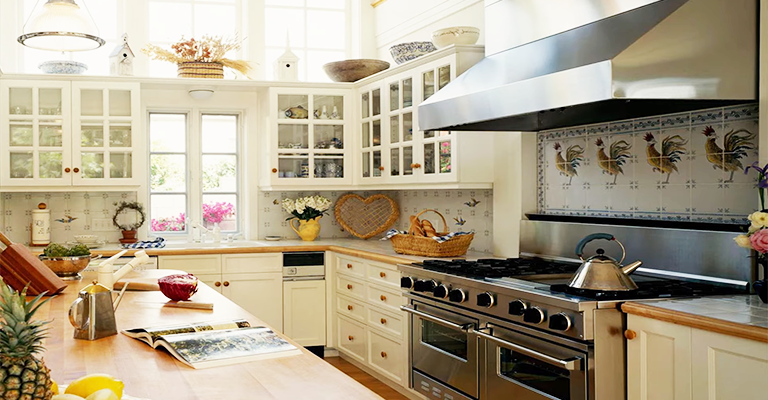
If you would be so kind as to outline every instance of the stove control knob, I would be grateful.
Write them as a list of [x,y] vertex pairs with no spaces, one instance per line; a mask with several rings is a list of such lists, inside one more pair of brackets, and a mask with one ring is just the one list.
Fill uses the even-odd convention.
[[493,295],[489,292],[485,292],[477,295],[477,305],[480,307],[485,307],[490,308],[494,306],[495,304],[495,299]]
[[437,286],[438,285],[436,281],[431,279],[429,280],[419,280],[414,283],[414,290],[421,292],[432,292]]
[[567,314],[561,312],[557,314],[550,316],[549,321],[549,328],[554,330],[567,331],[571,328],[571,321]]
[[444,299],[449,297],[450,287],[450,285],[442,284],[435,288],[433,292],[434,297],[436,297]]
[[526,303],[522,300],[520,298],[509,303],[509,314],[518,316],[522,316],[527,308],[528,308]]
[[410,290],[414,288],[414,285],[415,281],[413,277],[407,277],[405,276],[401,278],[401,280],[400,284],[401,288],[408,289]]
[[462,303],[466,301],[468,296],[466,291],[462,289],[452,289],[449,293],[449,299],[451,302]]
[[546,317],[544,311],[538,307],[532,307],[524,311],[523,316],[523,320],[526,322],[536,324],[540,324],[545,321]]

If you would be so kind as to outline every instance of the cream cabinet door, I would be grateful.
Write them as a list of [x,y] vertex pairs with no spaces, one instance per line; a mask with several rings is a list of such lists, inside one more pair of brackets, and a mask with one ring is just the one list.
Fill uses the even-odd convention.
[[282,293],[282,273],[250,273],[246,274],[222,274],[222,294],[250,313],[262,320],[274,329],[282,331],[283,298]]
[[284,281],[283,286],[283,332],[289,337],[304,346],[318,346],[326,344],[326,328],[325,324],[326,318],[325,308],[326,304],[325,297],[325,280],[313,280],[311,281]]
[[693,399],[700,400],[731,400],[764,399],[768,398],[768,391],[766,387],[768,375],[768,344],[751,340],[734,337],[696,329],[692,329],[692,377]]
[[627,400],[691,400],[691,328],[629,314],[627,320],[628,331],[632,331],[636,336],[632,339],[627,339]]

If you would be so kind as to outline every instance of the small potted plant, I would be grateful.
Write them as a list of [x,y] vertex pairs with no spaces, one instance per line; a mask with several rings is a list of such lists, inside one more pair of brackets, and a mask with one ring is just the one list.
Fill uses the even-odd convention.
[[[319,196],[307,196],[295,200],[287,198],[282,201],[282,208],[293,216],[286,219],[290,221],[291,228],[305,241],[314,241],[319,234],[320,229],[319,220],[331,206],[331,201],[325,197]],[[299,224],[298,229],[294,227],[293,220],[298,220]]]
[[[116,209],[112,220],[114,226],[120,229],[123,237],[120,241],[122,243],[134,243],[137,241],[136,234],[137,234],[136,230],[144,224],[146,217],[144,209],[142,204],[136,201],[128,202],[124,201],[115,202]],[[137,216],[133,221],[128,223],[120,222],[119,218],[121,214],[125,214],[126,210],[132,210],[136,212]]]

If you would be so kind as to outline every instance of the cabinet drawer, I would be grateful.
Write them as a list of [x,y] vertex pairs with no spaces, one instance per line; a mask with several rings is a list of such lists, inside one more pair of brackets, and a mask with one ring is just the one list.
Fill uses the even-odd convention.
[[197,275],[198,274],[212,274],[221,273],[221,256],[216,254],[212,255],[178,256],[158,256],[158,266],[162,269],[173,269],[180,270]]
[[339,273],[361,277],[365,277],[365,265],[363,262],[355,260],[348,258],[341,257],[337,257],[337,270]]
[[337,293],[343,294],[357,299],[364,300],[365,298],[365,283],[354,279],[341,276],[337,276]]
[[339,349],[347,354],[360,361],[365,362],[366,343],[365,326],[341,316],[337,316],[337,322],[338,336],[337,341]]
[[384,288],[373,284],[369,284],[368,287],[366,299],[368,303],[374,305],[400,313],[399,307],[404,304],[403,297],[399,292]]
[[368,273],[367,276],[370,281],[378,283],[386,286],[390,286],[396,288],[400,288],[400,272],[395,269],[390,268],[386,268],[383,266],[373,264],[369,264],[367,270]]
[[264,253],[262,254],[228,254],[222,255],[222,272],[227,273],[250,273],[273,272],[282,272],[282,253]]
[[369,306],[367,315],[368,319],[367,320],[368,326],[395,336],[402,341],[403,333],[403,319],[399,316],[395,316],[391,313],[386,313]]
[[394,341],[369,330],[368,333],[368,356],[369,364],[378,371],[394,381],[402,384],[404,380],[406,362],[401,344]]
[[338,294],[336,304],[337,312],[341,313],[353,319],[357,320],[361,322],[365,322],[366,316],[366,307],[363,303],[348,297],[340,295]]

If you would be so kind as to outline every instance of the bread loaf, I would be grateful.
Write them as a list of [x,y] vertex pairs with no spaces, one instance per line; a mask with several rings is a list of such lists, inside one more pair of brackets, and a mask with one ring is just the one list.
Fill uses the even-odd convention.
[[410,217],[410,227],[408,233],[413,235],[420,236],[426,236],[421,224],[421,222],[417,216],[413,215],[411,216]]
[[422,227],[426,237],[432,237],[437,236],[437,234],[436,230],[429,220],[424,220],[422,222],[421,220]]

